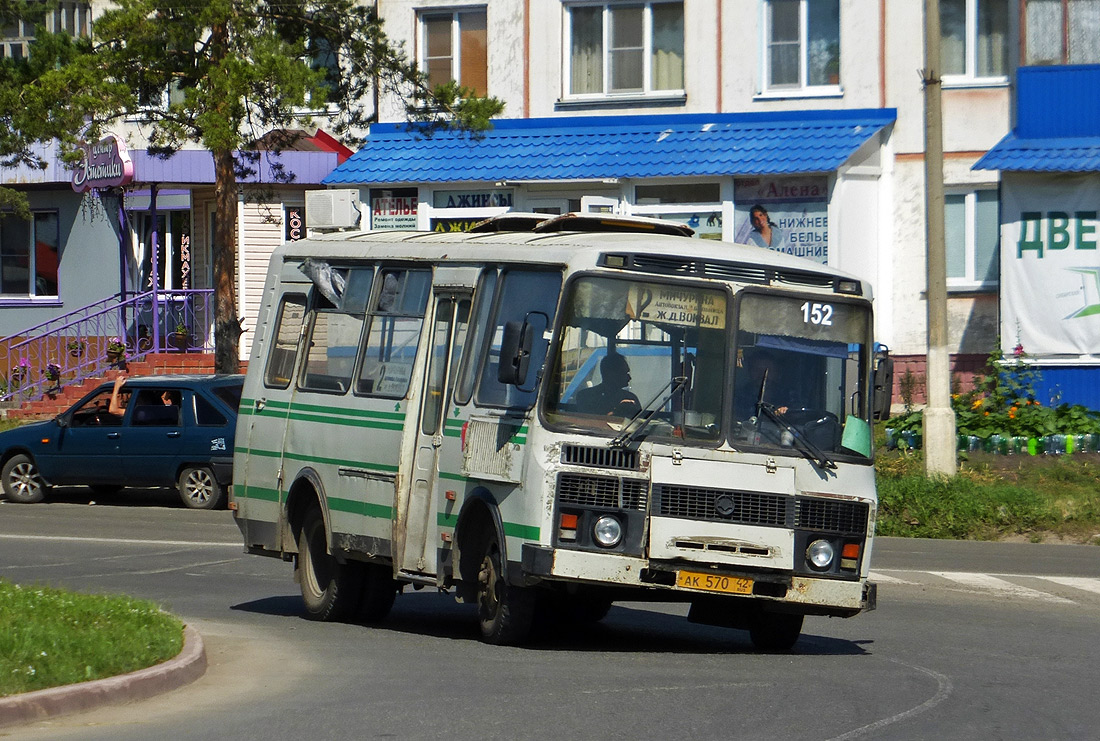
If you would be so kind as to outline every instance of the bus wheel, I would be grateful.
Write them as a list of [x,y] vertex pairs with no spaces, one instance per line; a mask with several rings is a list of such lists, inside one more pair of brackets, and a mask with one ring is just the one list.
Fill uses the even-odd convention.
[[750,638],[755,648],[761,651],[789,651],[799,638],[803,623],[804,616],[800,614],[770,612],[761,610],[752,617],[750,625]]
[[490,538],[484,550],[477,577],[477,604],[482,639],[488,643],[498,645],[516,645],[523,642],[530,634],[534,617],[534,594],[529,590],[507,584],[504,578],[500,548],[495,538]]
[[320,621],[338,621],[347,618],[358,604],[362,580],[355,564],[340,564],[328,551],[323,517],[318,507],[312,506],[305,512],[298,541],[298,552],[295,562],[295,575],[300,587],[307,618]]
[[362,584],[362,591],[358,607],[358,618],[364,622],[371,623],[381,621],[388,615],[395,601],[397,586],[389,567],[372,563],[360,564]]

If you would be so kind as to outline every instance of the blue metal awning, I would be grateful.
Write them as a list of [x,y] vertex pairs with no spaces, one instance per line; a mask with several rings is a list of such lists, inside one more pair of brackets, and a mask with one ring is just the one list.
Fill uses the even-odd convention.
[[459,181],[561,181],[594,179],[828,173],[843,165],[866,141],[896,120],[895,108],[761,113],[499,119],[480,139],[447,130],[427,137],[402,124],[374,124],[362,148],[322,180],[327,185],[454,182]]
[[975,170],[988,170],[1048,172],[1100,172],[1100,137],[1056,138],[1022,138],[1011,132],[972,166]]
[[1017,70],[1017,121],[1013,130],[974,164],[972,169],[1042,172],[1100,172],[1100,97],[1095,93],[1100,86],[1100,65],[1062,65],[1045,67],[1022,67]]

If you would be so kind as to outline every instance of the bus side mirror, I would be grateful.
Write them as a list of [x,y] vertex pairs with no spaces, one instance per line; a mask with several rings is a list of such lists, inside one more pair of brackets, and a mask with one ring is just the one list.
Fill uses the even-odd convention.
[[527,321],[521,322],[506,322],[504,326],[500,354],[500,361],[498,369],[498,381],[504,384],[520,386],[526,381],[534,340],[534,329]]
[[893,360],[890,356],[888,349],[883,346],[875,352],[873,363],[873,403],[872,418],[878,420],[884,420],[889,418],[891,413],[893,382]]

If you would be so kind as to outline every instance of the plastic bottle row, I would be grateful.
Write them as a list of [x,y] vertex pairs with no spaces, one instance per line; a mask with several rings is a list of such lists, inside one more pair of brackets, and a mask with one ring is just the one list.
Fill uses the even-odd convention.
[[[981,451],[995,454],[1010,455],[1038,455],[1043,454],[1058,455],[1079,452],[1094,453],[1100,451],[1100,434],[1083,434],[1073,435],[1057,434],[1038,437],[992,435],[985,438],[971,435],[958,435],[957,450],[974,452]],[[905,448],[910,449],[918,449],[922,447],[922,435],[916,431],[896,431],[891,428],[886,428],[886,449]]]

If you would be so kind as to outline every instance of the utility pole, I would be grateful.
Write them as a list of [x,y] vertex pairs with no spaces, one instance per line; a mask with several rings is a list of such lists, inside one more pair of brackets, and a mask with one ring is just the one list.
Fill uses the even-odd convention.
[[956,435],[955,418],[950,402],[950,374],[947,323],[945,226],[944,221],[943,156],[941,97],[941,40],[939,0],[924,0],[925,25],[925,67],[922,74],[925,106],[925,154],[927,273],[926,299],[927,303],[926,406],[923,413],[923,439],[925,471],[928,476],[954,476],[956,472]]

